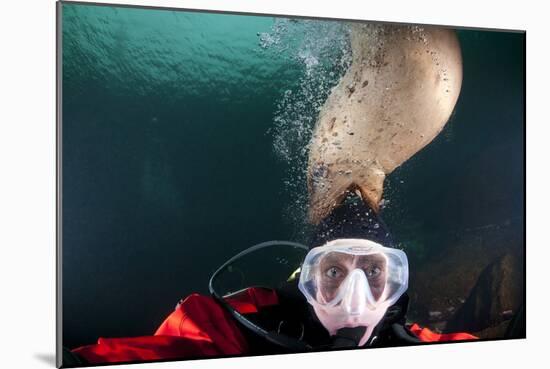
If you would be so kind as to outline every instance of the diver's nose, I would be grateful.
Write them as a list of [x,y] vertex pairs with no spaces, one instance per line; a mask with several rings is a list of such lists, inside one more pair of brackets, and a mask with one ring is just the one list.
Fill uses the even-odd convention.
[[349,279],[346,288],[343,300],[342,301],[343,307],[349,315],[358,315],[362,314],[366,307],[366,290],[368,287],[368,283],[365,276],[363,271],[356,269],[349,275]]

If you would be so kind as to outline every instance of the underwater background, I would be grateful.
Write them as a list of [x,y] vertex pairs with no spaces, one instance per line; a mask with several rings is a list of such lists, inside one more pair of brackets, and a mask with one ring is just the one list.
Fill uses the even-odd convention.
[[[307,243],[311,230],[305,220],[307,193],[305,178],[307,146],[321,105],[352,61],[346,22],[87,5],[64,3],[62,7],[62,149],[63,345],[70,348],[96,342],[97,338],[151,335],[180,299],[194,292],[208,294],[208,277],[229,257],[257,243],[276,239]],[[502,338],[511,319],[524,304],[524,33],[459,29],[457,33],[462,47],[464,70],[462,90],[453,115],[438,138],[386,178],[382,216],[409,258],[411,271],[409,319],[437,330],[466,330],[490,338]]]

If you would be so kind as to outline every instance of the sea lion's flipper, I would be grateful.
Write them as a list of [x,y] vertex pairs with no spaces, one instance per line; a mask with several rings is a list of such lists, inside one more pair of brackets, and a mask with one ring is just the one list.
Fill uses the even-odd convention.
[[434,139],[441,131],[452,113],[460,92],[462,80],[462,60],[459,42],[454,31],[439,27],[365,24],[353,24],[351,37],[353,58],[349,69],[331,92],[322,108],[309,146],[308,185],[310,198],[309,218],[312,223],[317,224],[345,199],[346,191],[359,190],[363,199],[373,210],[378,211],[383,191],[384,178]]

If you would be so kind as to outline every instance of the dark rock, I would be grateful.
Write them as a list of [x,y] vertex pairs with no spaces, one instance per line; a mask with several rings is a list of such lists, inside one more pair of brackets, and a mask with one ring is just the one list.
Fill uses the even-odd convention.
[[506,320],[495,326],[486,328],[478,332],[473,332],[473,334],[481,339],[483,339],[500,338],[505,337],[507,331],[511,320]]
[[523,255],[509,253],[494,261],[483,270],[469,296],[445,328],[449,331],[458,330],[473,332],[484,332],[485,338],[503,337],[504,332],[507,328],[507,321],[519,311],[523,304],[524,286]]
[[410,269],[409,294],[411,301],[408,316],[413,322],[430,327],[434,326],[435,318],[430,312],[438,311],[442,314],[436,318],[447,323],[454,316],[463,304],[476,284],[481,274],[488,264],[505,254],[522,250],[523,246],[523,240],[513,227],[504,227],[496,229],[477,229],[460,233],[456,238],[445,235],[417,242],[410,240],[404,242],[409,259]]

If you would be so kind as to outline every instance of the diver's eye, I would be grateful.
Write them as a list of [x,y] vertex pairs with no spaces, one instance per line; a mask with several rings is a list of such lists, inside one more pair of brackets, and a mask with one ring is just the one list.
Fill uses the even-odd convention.
[[372,267],[374,268],[370,268],[365,271],[368,278],[374,278],[380,275],[381,271],[382,270],[378,267]]
[[326,274],[329,278],[336,279],[342,278],[344,274],[342,270],[340,268],[336,267],[330,267],[326,272]]

